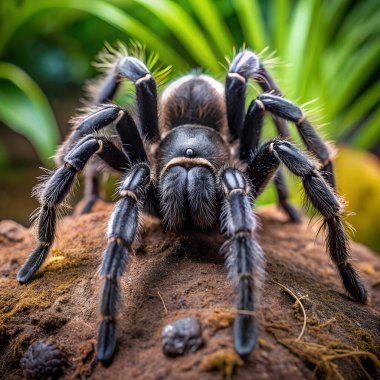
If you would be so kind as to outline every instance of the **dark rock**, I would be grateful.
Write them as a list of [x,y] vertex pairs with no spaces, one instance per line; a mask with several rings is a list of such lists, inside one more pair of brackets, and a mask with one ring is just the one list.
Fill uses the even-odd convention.
[[183,355],[188,352],[194,352],[202,346],[203,342],[201,326],[199,322],[196,318],[191,317],[179,320],[178,320],[171,324],[165,326],[162,333],[163,351],[166,355],[171,356]]
[[32,344],[25,353],[20,362],[21,367],[23,371],[24,376],[28,379],[48,380],[53,379],[58,379],[61,375],[63,371],[63,367],[67,364],[66,356],[61,349],[51,342],[41,340]]

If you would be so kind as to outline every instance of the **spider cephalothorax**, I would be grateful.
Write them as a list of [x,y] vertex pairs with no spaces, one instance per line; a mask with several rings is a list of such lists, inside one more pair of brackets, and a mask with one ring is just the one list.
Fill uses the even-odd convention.
[[[100,273],[104,280],[101,294],[100,309],[102,319],[99,330],[97,356],[100,361],[107,361],[113,356],[116,344],[116,317],[119,297],[118,282],[126,267],[139,225],[140,214],[143,210],[161,217],[167,229],[178,229],[188,227],[207,230],[217,223],[228,238],[221,248],[236,292],[236,306],[238,310],[253,311],[257,309],[264,262],[264,256],[255,236],[256,224],[252,209],[253,202],[272,178],[278,193],[280,205],[292,222],[300,220],[297,211],[288,203],[287,192],[280,166],[282,164],[295,175],[301,178],[307,199],[324,217],[328,252],[340,275],[347,293],[358,302],[366,302],[366,291],[350,262],[348,242],[341,218],[342,205],[335,193],[335,183],[329,150],[297,106],[281,97],[279,90],[255,54],[246,49],[233,58],[224,86],[209,76],[192,74],[183,77],[170,84],[158,100],[155,79],[143,62],[131,56],[118,56],[104,79],[97,88],[94,104],[97,108],[78,122],[60,150],[58,157],[59,168],[45,181],[39,192],[40,207],[38,215],[38,245],[18,274],[19,283],[27,283],[44,261],[54,241],[57,213],[70,191],[77,173],[86,168],[86,213],[90,210],[97,197],[98,185],[94,175],[97,165],[103,162],[123,175],[119,190],[120,199],[115,207],[108,225],[108,244],[104,254]],[[234,326],[235,351],[242,356],[249,355],[257,342],[257,323],[252,313],[237,313]],[[109,103],[124,77],[135,83],[138,119],[137,124],[126,109]],[[284,119],[294,123],[306,147],[319,161],[317,165],[288,140],[289,134]],[[259,144],[265,111],[270,112],[281,138]],[[256,80],[264,92],[252,101],[245,113],[245,93],[249,78]],[[114,124],[116,135],[108,136],[100,131],[110,124]]]

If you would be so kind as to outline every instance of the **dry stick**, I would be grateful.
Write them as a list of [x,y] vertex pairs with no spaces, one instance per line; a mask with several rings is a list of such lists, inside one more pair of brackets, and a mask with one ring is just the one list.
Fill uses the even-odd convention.
[[369,380],[374,380],[368,373],[364,367],[361,363],[358,357],[354,357],[355,360],[357,364]]
[[159,291],[157,291],[158,294],[162,302],[163,306],[165,310],[165,313],[168,313],[168,311],[163,298]]
[[306,297],[307,296],[303,296],[300,298],[291,290],[282,284],[275,281],[272,281],[281,287],[296,300],[296,302],[300,305],[303,315],[304,318],[303,325],[302,329],[299,335],[296,339],[296,340],[300,340],[302,337],[306,328],[307,319],[306,312],[303,305],[301,301],[301,299]]
[[345,380],[343,376],[342,376],[338,370],[335,365],[331,367],[336,376],[340,379],[338,380]]
[[[373,379],[363,367],[358,360],[359,357],[363,356],[368,358],[374,363],[376,367],[380,369],[380,361],[376,355],[370,352],[366,351],[351,351],[347,349],[334,349],[334,354],[321,354],[320,359],[324,362],[329,362],[329,368],[336,374],[339,379],[344,379],[340,374],[337,368],[337,365],[332,362],[335,360],[349,357],[353,357],[355,361],[359,364],[359,366],[368,379],[373,380]],[[315,350],[319,350],[328,349],[328,347],[318,344],[310,342],[305,342],[301,343],[307,346]],[[317,371],[318,366],[317,364],[316,369]]]
[[366,351],[349,351],[341,354],[331,355],[324,356],[324,359],[329,361],[337,359],[339,359],[352,356],[356,357],[359,356],[363,356],[367,357],[372,360],[372,361],[380,370],[380,362],[378,358],[373,353]]
[[317,326],[317,328],[323,328],[327,326],[331,325],[331,324],[336,322],[336,318],[334,317],[332,318],[331,318],[325,322]]

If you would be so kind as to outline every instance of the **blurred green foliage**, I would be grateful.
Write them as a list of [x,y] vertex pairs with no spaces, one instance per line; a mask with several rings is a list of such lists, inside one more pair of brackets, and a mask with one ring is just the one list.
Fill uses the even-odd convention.
[[[0,58],[15,65],[2,63],[0,67],[0,119],[11,128],[24,135],[31,141],[44,161],[53,153],[58,137],[58,130],[49,105],[39,86],[51,97],[81,82],[93,74],[90,63],[105,41],[112,43],[118,39],[125,41],[132,37],[159,53],[162,61],[173,66],[179,73],[197,66],[215,75],[220,75],[224,70],[221,63],[225,63],[225,56],[232,57],[232,47],[240,48],[243,44],[259,52],[268,46],[270,52],[275,51],[281,64],[271,68],[285,95],[300,104],[313,100],[314,118],[320,122],[329,122],[321,127],[327,138],[346,140],[355,147],[370,148],[378,141],[380,133],[380,81],[377,74],[380,60],[380,8],[378,0],[355,1],[349,0],[277,0],[273,1],[243,0],[217,1],[207,0],[127,0],[39,0],[31,1],[3,0],[0,4]],[[11,112],[17,105],[19,112]]]
[[58,138],[57,128],[54,116],[47,100],[40,88],[26,73],[16,66],[10,63],[0,62],[0,79],[4,79],[11,83],[10,87],[3,83],[0,93],[0,116],[3,122],[8,125],[17,132],[25,136],[35,147],[40,157],[45,160],[52,155],[54,146],[57,144]]
[[[193,68],[198,67],[222,80],[226,71],[226,57],[231,58],[236,50],[245,45],[261,55],[286,97],[306,107],[326,138],[345,142],[356,148],[370,149],[380,145],[380,79],[378,74],[380,66],[380,0],[177,0],[1,0],[0,6],[0,121],[27,138],[34,146],[44,164],[49,166],[49,158],[53,153],[59,138],[57,122],[48,99],[52,102],[78,97],[78,88],[82,86],[85,80],[97,74],[91,63],[107,41],[114,46],[117,40],[127,43],[131,38],[145,44],[148,50],[158,52],[162,62],[173,67],[173,75],[179,75]],[[343,180],[342,194],[348,194],[354,210],[363,215],[362,220],[371,220],[369,205],[363,214],[359,208],[370,204],[359,190],[351,194],[353,174],[365,175],[368,165],[356,154],[360,168],[342,170],[351,165],[350,161],[338,160],[338,174]],[[373,238],[377,228],[358,221],[359,239],[370,242],[374,248],[379,247]],[[275,198],[274,188],[270,188],[260,197],[259,204],[269,203]],[[0,140],[0,163],[7,161],[6,148]],[[269,117],[265,131],[267,137],[275,133]],[[373,184],[371,194],[377,194],[374,180],[367,180],[368,189]],[[255,95],[259,89],[252,84],[249,99]],[[294,128],[291,128],[292,136],[298,141]],[[353,180],[359,185],[361,176]],[[63,115],[65,122],[72,115]]]
[[354,239],[363,243],[380,253],[380,237],[378,225],[379,212],[380,208],[380,162],[375,156],[363,151],[358,151],[347,147],[341,146],[339,150],[339,154],[335,162],[335,168],[336,174],[339,179],[338,184],[338,192],[344,195],[349,202],[347,206],[349,217],[347,221],[353,225],[356,232],[352,234]]

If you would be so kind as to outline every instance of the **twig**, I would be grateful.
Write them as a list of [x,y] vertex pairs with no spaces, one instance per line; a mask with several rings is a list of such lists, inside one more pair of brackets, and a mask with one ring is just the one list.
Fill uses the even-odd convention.
[[324,359],[329,361],[337,359],[339,359],[352,356],[356,357],[359,356],[364,356],[372,360],[372,361],[378,369],[379,367],[380,369],[380,362],[378,358],[373,353],[366,351],[349,351],[341,354],[331,355],[326,355],[325,354]]
[[159,291],[157,291],[158,294],[162,302],[165,312],[166,313],[168,313],[168,310],[166,306],[163,298]]
[[303,296],[300,298],[291,290],[284,285],[275,281],[272,281],[281,287],[289,294],[293,297],[300,306],[303,314],[304,319],[303,322],[303,326],[300,333],[296,339],[296,340],[300,340],[302,337],[306,328],[307,319],[306,312],[303,305],[301,301],[302,298],[305,298],[305,296]]
[[363,372],[367,378],[367,379],[372,380],[374,380],[369,374],[364,367],[360,361],[358,357],[354,357],[355,360],[357,364]]

